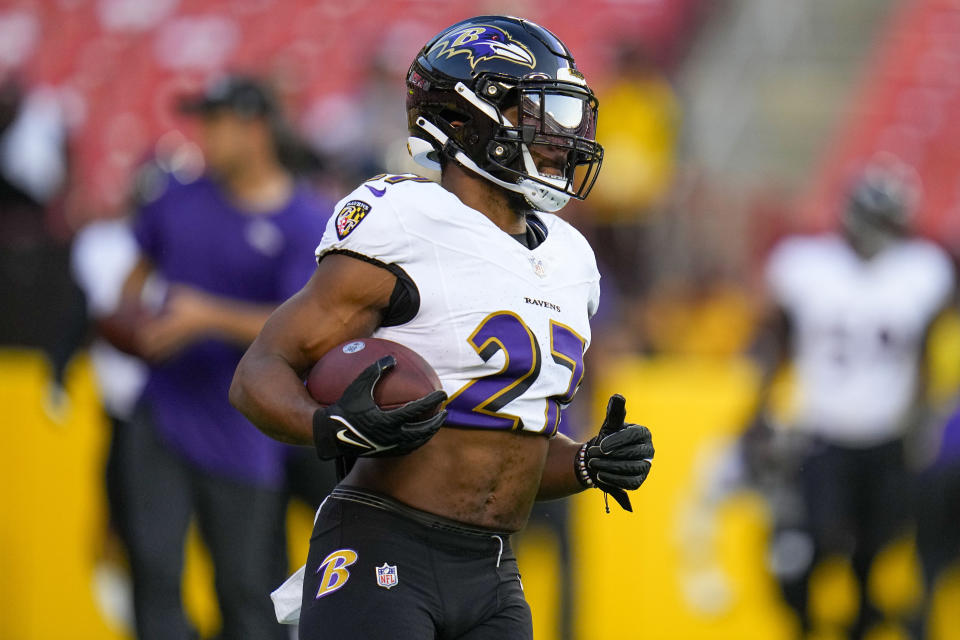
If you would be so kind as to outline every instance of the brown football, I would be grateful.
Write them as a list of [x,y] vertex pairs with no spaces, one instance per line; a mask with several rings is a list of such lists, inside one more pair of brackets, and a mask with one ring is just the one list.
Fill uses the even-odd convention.
[[122,302],[114,312],[108,315],[99,317],[95,321],[95,327],[98,334],[104,338],[116,348],[131,355],[142,357],[137,342],[137,332],[143,324],[154,317],[146,308],[135,302],[127,300]]
[[330,350],[313,366],[306,379],[306,385],[309,393],[320,405],[327,406],[339,400],[345,389],[364,369],[386,355],[394,355],[397,364],[383,374],[374,389],[374,399],[378,406],[384,409],[391,409],[420,398],[436,390],[443,389],[436,371],[417,353],[399,343],[377,338],[365,338],[345,342]]

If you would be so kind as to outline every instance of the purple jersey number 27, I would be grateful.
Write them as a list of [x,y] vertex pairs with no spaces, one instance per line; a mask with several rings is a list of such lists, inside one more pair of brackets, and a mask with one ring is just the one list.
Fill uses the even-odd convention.
[[[483,361],[488,361],[499,351],[504,351],[505,363],[500,371],[471,381],[453,395],[446,405],[449,423],[462,427],[512,430],[524,428],[521,417],[501,411],[504,407],[527,391],[540,375],[542,358],[540,346],[534,334],[521,318],[512,312],[500,311],[488,315],[467,339]],[[563,394],[547,398],[542,432],[552,436],[557,431],[562,406],[571,401],[583,376],[584,339],[566,325],[550,321],[550,352],[554,363],[569,370],[571,379]]]

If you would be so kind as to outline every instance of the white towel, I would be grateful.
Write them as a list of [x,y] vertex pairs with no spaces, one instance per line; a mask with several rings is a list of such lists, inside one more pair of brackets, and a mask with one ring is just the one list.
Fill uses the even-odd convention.
[[[283,624],[297,624],[300,618],[305,568],[304,564],[279,587],[271,593],[271,599],[274,604],[275,614],[278,621]],[[314,526],[327,499],[323,499],[314,516]]]
[[274,604],[275,614],[278,621],[283,624],[297,624],[300,618],[305,568],[305,564],[294,573],[279,587],[271,593],[271,598]]

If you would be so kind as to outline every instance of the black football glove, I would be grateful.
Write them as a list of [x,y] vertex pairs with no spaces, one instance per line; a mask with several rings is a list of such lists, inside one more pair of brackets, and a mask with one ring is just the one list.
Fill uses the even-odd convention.
[[609,400],[604,421],[597,435],[582,445],[576,463],[578,477],[585,487],[596,487],[613,497],[624,510],[633,511],[626,490],[639,489],[649,473],[654,452],[651,433],[646,427],[625,422],[625,398],[616,393]]
[[438,431],[446,416],[445,408],[427,419],[413,422],[440,405],[447,397],[445,392],[439,390],[392,410],[384,411],[377,406],[373,397],[374,388],[384,372],[396,365],[395,357],[387,355],[368,367],[349,385],[336,403],[316,411],[313,417],[313,432],[315,446],[320,459],[332,459],[339,456],[352,457],[376,457],[401,455],[410,452],[426,443]]

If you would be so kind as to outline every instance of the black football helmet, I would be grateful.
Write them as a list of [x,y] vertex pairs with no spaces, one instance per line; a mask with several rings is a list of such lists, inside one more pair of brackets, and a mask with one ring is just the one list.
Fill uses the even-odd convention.
[[875,255],[894,240],[908,233],[911,215],[918,195],[910,180],[911,169],[888,161],[886,166],[874,164],[864,170],[849,190],[841,221],[844,233],[853,246],[866,256]]
[[571,198],[584,199],[595,182],[602,161],[603,149],[595,140],[598,102],[565,45],[549,31],[529,21],[509,16],[478,16],[453,25],[430,40],[417,55],[407,74],[408,149],[415,160],[426,168],[439,169],[441,154],[501,187],[522,194],[534,209],[551,212],[561,209]]

